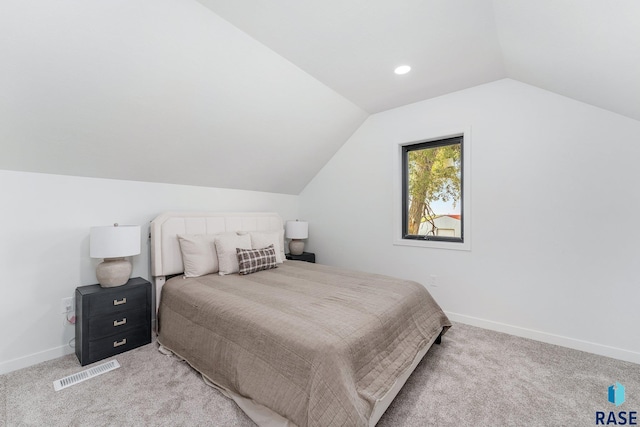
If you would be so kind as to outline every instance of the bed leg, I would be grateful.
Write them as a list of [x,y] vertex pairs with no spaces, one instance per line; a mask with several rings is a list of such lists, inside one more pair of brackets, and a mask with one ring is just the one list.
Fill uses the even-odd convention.
[[442,340],[442,331],[438,336],[435,341],[435,345],[436,344],[440,345]]

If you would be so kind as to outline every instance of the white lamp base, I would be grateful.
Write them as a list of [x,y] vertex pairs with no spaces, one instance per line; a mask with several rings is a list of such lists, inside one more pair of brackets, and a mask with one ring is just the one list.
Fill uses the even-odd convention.
[[128,281],[131,275],[132,269],[132,263],[124,258],[105,258],[103,262],[98,265],[96,269],[96,276],[101,287],[115,287],[125,285]]
[[304,249],[304,241],[299,239],[292,239],[289,243],[289,248],[290,254],[295,255],[300,255],[303,253]]

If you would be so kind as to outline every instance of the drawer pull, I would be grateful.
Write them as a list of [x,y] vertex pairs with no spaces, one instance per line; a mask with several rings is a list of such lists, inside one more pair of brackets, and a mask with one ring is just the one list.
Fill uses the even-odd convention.
[[127,300],[125,296],[122,300],[115,300],[113,301],[113,305],[115,306],[123,304],[126,304]]
[[126,317],[120,321],[114,320],[113,322],[113,326],[115,327],[119,326],[124,325],[128,322],[127,321]]
[[114,348],[117,347],[121,346],[126,344],[127,341],[126,338],[119,341],[114,341],[113,346]]

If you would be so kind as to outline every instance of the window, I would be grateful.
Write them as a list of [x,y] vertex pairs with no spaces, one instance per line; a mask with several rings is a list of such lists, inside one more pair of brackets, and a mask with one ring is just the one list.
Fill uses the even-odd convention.
[[401,146],[402,180],[402,225],[401,240],[447,242],[451,245],[465,243],[465,214],[464,197],[465,187],[463,167],[464,163],[463,146],[464,136],[460,135],[410,144]]

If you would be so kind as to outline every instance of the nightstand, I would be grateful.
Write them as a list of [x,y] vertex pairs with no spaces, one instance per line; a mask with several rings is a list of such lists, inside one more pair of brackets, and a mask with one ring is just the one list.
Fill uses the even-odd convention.
[[103,288],[99,284],[78,287],[75,294],[76,316],[75,332],[76,348],[76,354],[82,366],[89,364],[114,355],[133,349],[151,342],[151,283],[139,277],[130,279],[125,285],[117,287]]
[[315,253],[304,252],[300,255],[294,255],[290,254],[290,253],[286,254],[286,259],[289,260],[305,261],[311,263],[315,263]]

